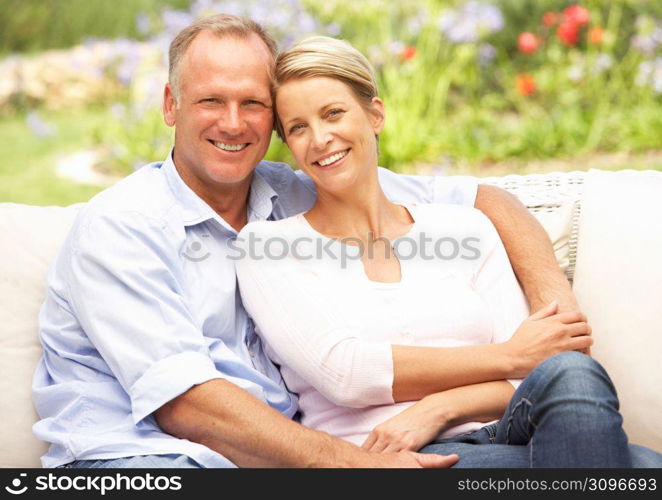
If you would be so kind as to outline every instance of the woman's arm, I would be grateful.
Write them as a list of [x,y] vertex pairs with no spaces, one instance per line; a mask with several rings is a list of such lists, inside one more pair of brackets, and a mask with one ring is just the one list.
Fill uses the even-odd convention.
[[504,247],[493,225],[487,217],[477,211],[470,223],[480,230],[481,258],[473,280],[473,287],[482,299],[486,311],[493,320],[493,331],[492,344],[443,350],[421,347],[393,346],[394,373],[393,396],[395,401],[416,401],[428,395],[456,387],[488,381],[523,378],[539,363],[551,356],[564,351],[582,349],[591,345],[590,328],[586,323],[586,318],[579,312],[557,313],[557,306],[553,303],[529,316],[526,300],[511,267]]
[[502,416],[514,392],[513,386],[505,381],[496,381],[455,388],[427,396],[399,414],[380,424],[371,432],[362,447],[370,451],[379,452],[392,452],[404,450],[418,450],[435,439],[446,429],[468,422],[487,422],[498,419]]

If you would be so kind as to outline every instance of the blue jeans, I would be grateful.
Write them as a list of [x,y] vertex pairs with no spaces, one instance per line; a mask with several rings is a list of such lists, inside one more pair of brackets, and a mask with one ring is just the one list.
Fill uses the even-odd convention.
[[440,440],[423,448],[421,453],[458,454],[460,458],[455,467],[464,468],[595,468],[662,467],[662,455],[641,446],[629,445],[624,431],[615,389],[607,373],[594,359],[576,352],[567,352],[552,357],[538,365],[516,390],[501,420],[471,433]]

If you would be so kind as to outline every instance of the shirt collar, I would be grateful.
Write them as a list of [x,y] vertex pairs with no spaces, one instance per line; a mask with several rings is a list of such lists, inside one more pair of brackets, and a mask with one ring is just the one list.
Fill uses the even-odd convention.
[[[169,187],[183,210],[183,221],[185,226],[197,225],[210,219],[214,219],[233,232],[237,232],[184,182],[176,168],[172,159],[173,151],[172,149],[161,167]],[[248,207],[248,221],[268,219],[273,211],[278,194],[258,170],[259,166],[254,171],[249,194]]]
[[254,171],[248,202],[248,218],[249,222],[255,220],[266,220],[272,214],[276,202],[278,198],[278,194],[259,170],[260,164]]

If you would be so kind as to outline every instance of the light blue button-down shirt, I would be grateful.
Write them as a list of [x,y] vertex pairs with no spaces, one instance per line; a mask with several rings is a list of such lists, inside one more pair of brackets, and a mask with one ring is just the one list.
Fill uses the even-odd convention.
[[[50,468],[79,459],[104,459],[151,454],[185,454],[207,468],[234,466],[228,459],[202,445],[162,433],[152,413],[193,386],[218,377],[234,383],[290,418],[297,410],[297,397],[288,391],[276,367],[267,358],[239,297],[233,260],[227,257],[237,232],[183,182],[169,156],[164,162],[149,164],[93,198],[81,210],[49,274],[47,296],[40,314],[40,335],[44,353],[36,371],[33,386],[33,399],[41,420],[33,427],[37,439],[52,443],[41,464]],[[310,179],[282,164],[263,162],[257,167],[250,189],[248,221],[284,218],[310,209],[316,196]],[[477,183],[472,178],[402,176],[380,168],[380,182],[389,199],[405,202],[444,202],[474,204]]]

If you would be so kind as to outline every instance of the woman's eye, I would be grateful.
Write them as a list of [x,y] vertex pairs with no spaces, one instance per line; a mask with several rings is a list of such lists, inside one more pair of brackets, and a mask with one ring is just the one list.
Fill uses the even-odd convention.
[[298,124],[291,127],[288,132],[290,134],[294,133],[302,129],[303,128],[303,124]]
[[344,111],[341,109],[332,109],[328,111],[327,116],[330,117],[334,117],[339,115],[343,113]]

